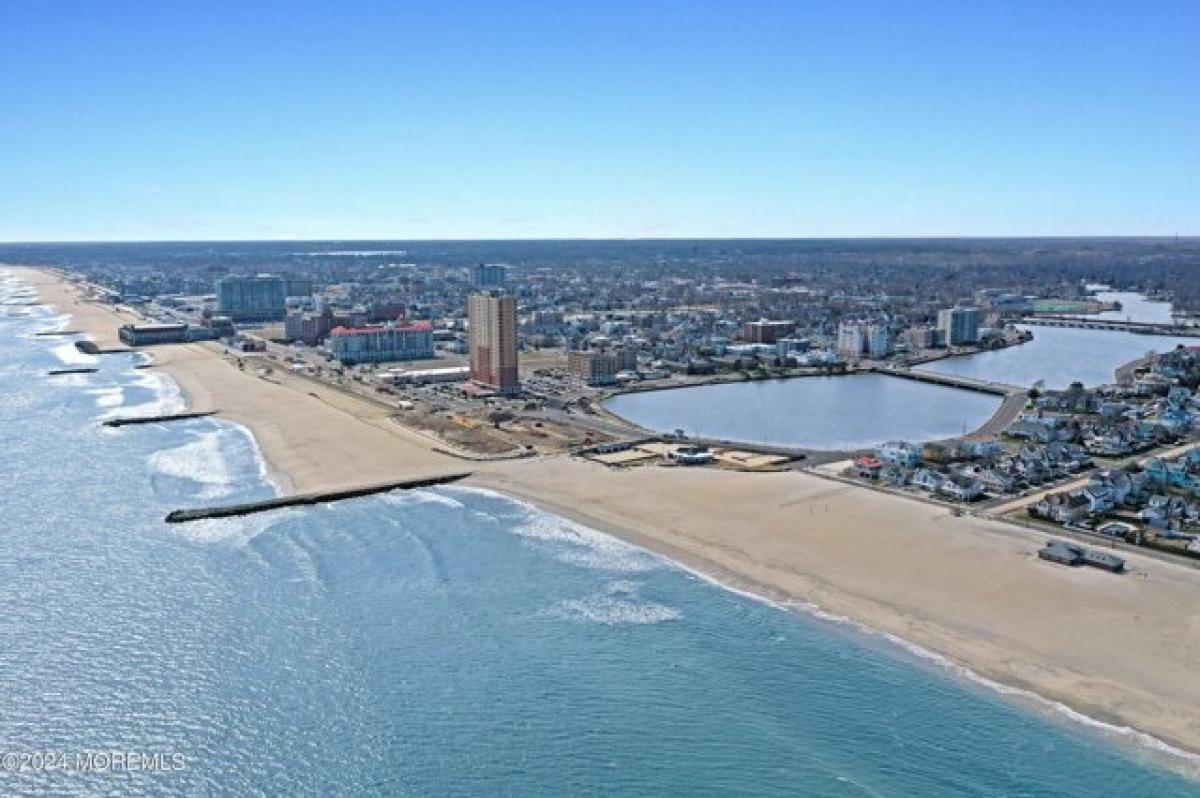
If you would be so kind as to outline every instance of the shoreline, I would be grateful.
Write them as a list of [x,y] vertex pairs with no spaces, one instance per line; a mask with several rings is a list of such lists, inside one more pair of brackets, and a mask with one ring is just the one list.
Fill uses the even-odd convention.
[[[519,501],[583,526],[599,531],[646,551],[717,587],[784,611],[797,612],[837,626],[848,628],[860,635],[881,640],[947,676],[1006,699],[1016,699],[1025,710],[1037,712],[1057,721],[1071,721],[1105,737],[1109,744],[1129,745],[1161,757],[1164,764],[1200,781],[1200,753],[1176,741],[1162,738],[1131,724],[1101,704],[1091,704],[1048,693],[1037,683],[1015,678],[1010,673],[972,663],[918,641],[924,635],[896,633],[879,622],[864,621],[851,607],[856,605],[856,596],[831,596],[829,586],[823,586],[826,602],[800,597],[769,582],[752,579],[715,561],[655,537],[553,500],[540,493],[527,492],[506,481],[477,475],[464,481],[459,488],[481,490]],[[866,608],[860,615],[873,615]]]
[[[1030,564],[1029,552],[1048,535],[977,519],[951,519],[947,511],[918,505],[899,497],[877,497],[809,475],[740,474],[663,469],[635,477],[563,457],[483,464],[465,486],[493,490],[644,548],[717,585],[786,607],[803,609],[877,635],[1004,695],[1017,690],[1088,725],[1102,724],[1112,734],[1154,750],[1169,745],[1194,770],[1200,746],[1200,693],[1183,680],[1175,696],[1159,682],[1137,685],[1136,670],[1116,668],[1093,650],[1072,658],[1041,637],[1062,634],[1063,611],[1055,600],[1080,605],[1117,592],[1121,609],[1145,605],[1130,593],[1150,595],[1155,606],[1174,606],[1174,627],[1157,635],[1136,621],[1129,629],[1143,638],[1122,648],[1146,646],[1144,664],[1156,652],[1188,673],[1200,641],[1186,610],[1198,610],[1200,579],[1176,573],[1174,565],[1129,558],[1138,573],[1118,578]],[[196,344],[153,349],[153,362],[174,379],[191,409],[210,407],[221,392],[222,417],[251,433],[272,479],[284,492],[368,482],[375,476],[431,468],[450,470],[462,464],[431,450],[432,444],[338,393],[289,384],[286,373],[259,377],[236,369],[216,348]],[[59,277],[39,269],[35,286],[46,303],[74,317],[74,326],[103,342],[126,317],[110,308],[77,301]],[[998,597],[1034,606],[1025,628],[1001,613]],[[1075,614],[1083,632],[1095,631],[1112,612]],[[823,504],[822,523],[796,537],[798,522],[815,516]],[[951,606],[957,601],[973,602],[970,613]],[[932,555],[947,572],[919,561]],[[892,547],[882,553],[857,548],[862,545]],[[1022,648],[1025,637],[1038,639],[1039,647]],[[751,515],[764,529],[744,529]],[[1004,573],[982,578],[998,564]],[[947,581],[931,591],[928,579]]]

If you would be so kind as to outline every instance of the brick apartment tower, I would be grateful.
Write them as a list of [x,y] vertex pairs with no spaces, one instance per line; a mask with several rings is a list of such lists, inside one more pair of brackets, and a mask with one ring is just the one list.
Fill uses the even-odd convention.
[[470,379],[483,386],[493,389],[502,395],[511,396],[519,393],[517,349],[517,321],[516,302],[515,297],[484,293],[471,295],[468,302],[470,369]]

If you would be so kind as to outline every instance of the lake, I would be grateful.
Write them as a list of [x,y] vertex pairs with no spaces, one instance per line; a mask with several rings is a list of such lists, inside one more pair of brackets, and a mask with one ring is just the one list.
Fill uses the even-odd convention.
[[1000,397],[878,374],[850,375],[732,383],[618,395],[605,404],[609,411],[655,432],[670,432],[680,428],[694,436],[822,450],[865,449],[889,440],[928,441],[956,436],[974,430],[986,422],[1000,406]]

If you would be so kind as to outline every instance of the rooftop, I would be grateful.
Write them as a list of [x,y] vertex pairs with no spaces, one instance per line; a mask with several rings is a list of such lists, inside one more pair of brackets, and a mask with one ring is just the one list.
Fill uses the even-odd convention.
[[418,321],[403,325],[371,325],[360,327],[352,327],[340,326],[333,329],[330,335],[355,335],[379,332],[389,329],[394,329],[405,332],[432,331],[432,324],[428,321]]

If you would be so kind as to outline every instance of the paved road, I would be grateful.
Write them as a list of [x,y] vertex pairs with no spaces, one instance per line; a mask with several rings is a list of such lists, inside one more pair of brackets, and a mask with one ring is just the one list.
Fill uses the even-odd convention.
[[[1048,494],[1074,490],[1087,484],[1091,477],[1085,476],[1068,482],[1056,484],[1036,492],[988,509],[988,514],[999,516],[1023,509],[1039,501]],[[1131,456],[1123,460],[1115,462],[1113,467],[1123,467],[1132,462],[1143,463],[1151,457],[1157,457],[1170,459],[1179,457],[1200,446],[1200,442],[1191,442],[1160,451],[1151,451],[1143,454]]]

